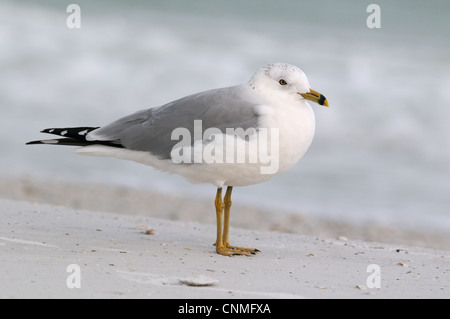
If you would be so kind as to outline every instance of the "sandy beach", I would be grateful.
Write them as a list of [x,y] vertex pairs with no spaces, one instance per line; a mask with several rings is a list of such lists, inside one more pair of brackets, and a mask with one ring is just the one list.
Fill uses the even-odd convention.
[[[72,192],[78,186],[65,184],[67,196],[56,198],[49,189],[59,189],[41,182],[22,179],[1,187],[2,197],[15,199],[0,199],[0,248],[3,257],[0,262],[0,298],[326,298],[449,298],[450,254],[445,248],[446,238],[438,238],[441,249],[425,248],[417,242],[408,245],[401,243],[414,234],[408,233],[391,234],[390,243],[357,238],[356,231],[350,232],[351,226],[325,225],[319,221],[308,222],[299,217],[284,216],[285,220],[276,222],[269,214],[236,205],[238,210],[245,210],[240,219],[236,217],[230,233],[234,244],[259,248],[261,253],[252,257],[225,257],[216,254],[214,248],[215,233],[214,216],[206,218],[204,203],[191,202],[187,204],[180,199],[162,197],[158,194],[146,199],[152,202],[152,217],[145,202],[136,199],[143,195],[123,189],[112,194],[117,201],[102,204],[102,193],[84,186],[85,192]],[[431,236],[422,236],[428,238],[427,245],[431,246]],[[118,213],[114,211],[124,209],[128,213]],[[294,229],[305,234],[293,234]],[[367,236],[378,231],[366,231]],[[142,207],[131,206],[130,201]],[[182,213],[179,206],[184,203]],[[88,211],[86,202],[91,203]]]
[[[450,78],[448,1],[423,2],[387,1],[377,4],[348,1],[195,1],[96,1],[78,0],[75,5],[58,1],[0,0],[0,70],[0,148],[0,298],[227,298],[449,298],[450,246],[450,125]],[[87,127],[103,127],[127,115],[176,101],[198,92],[241,85],[249,90],[221,90],[182,102],[179,110],[171,112],[169,106],[150,112],[156,116],[124,121],[149,130],[119,129],[126,135],[107,134],[107,139],[166,158],[172,142],[147,137],[168,136],[170,126],[185,129],[202,119],[211,128],[280,128],[282,144],[269,154],[279,159],[269,163],[293,162],[315,132],[311,147],[298,164],[269,182],[233,190],[230,232],[230,244],[262,250],[254,257],[225,257],[215,253],[216,223],[213,185],[192,185],[179,176],[171,176],[129,161],[75,155],[72,148],[29,146],[25,143],[51,137],[46,132],[84,139]],[[280,62],[298,66],[308,76],[308,84],[299,77],[276,76],[267,69],[262,73],[271,78],[260,86],[253,76],[261,66]],[[306,96],[311,103],[315,119],[297,107]],[[251,172],[243,169],[230,184],[239,184],[242,176],[251,181]]]
[[[75,209],[115,213],[120,214],[158,218],[179,221],[193,221],[205,224],[215,225],[215,215],[212,201],[199,198],[188,198],[160,192],[156,192],[140,189],[93,183],[79,184],[63,180],[45,180],[27,177],[17,178],[10,178],[3,176],[0,180],[0,198],[57,205]],[[285,211],[279,211],[275,212],[243,204],[238,201],[233,201],[233,217],[230,222],[232,227],[254,230],[271,231],[312,236],[324,238],[337,238],[342,236],[352,239],[381,242],[383,243],[450,250],[450,234],[412,230],[401,228],[397,225],[375,224],[358,224],[303,215],[299,212]],[[215,194],[213,188],[211,197]]]

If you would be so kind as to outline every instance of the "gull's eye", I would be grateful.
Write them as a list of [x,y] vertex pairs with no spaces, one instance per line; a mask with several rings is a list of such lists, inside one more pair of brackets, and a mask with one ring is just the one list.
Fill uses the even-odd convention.
[[284,79],[280,79],[279,82],[279,84],[283,86],[287,84],[287,83]]

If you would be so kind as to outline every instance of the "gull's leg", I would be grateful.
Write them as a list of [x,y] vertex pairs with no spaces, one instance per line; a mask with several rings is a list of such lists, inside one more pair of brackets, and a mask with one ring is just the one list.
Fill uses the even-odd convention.
[[228,247],[230,246],[229,241],[229,236],[230,216],[230,211],[232,203],[231,199],[232,187],[228,186],[224,198],[224,215],[223,236],[223,242],[224,246]]
[[229,242],[229,235],[230,215],[230,211],[232,203],[231,198],[232,186],[228,186],[224,198],[224,219],[222,236],[223,240],[223,246],[233,253],[233,255],[245,255],[256,254],[260,250],[250,248],[246,248],[231,246]]
[[216,250],[221,246],[222,246],[223,239],[222,232],[223,224],[222,226],[224,204],[222,200],[222,188],[218,188],[217,191],[215,201],[216,216],[217,230],[217,234],[215,246],[216,246]]
[[231,199],[232,187],[228,185],[224,198],[224,215],[223,236],[223,243],[225,247],[229,246],[229,235],[230,215],[230,211],[232,203]]
[[224,204],[222,200],[222,188],[218,188],[217,191],[215,200],[216,218],[217,228],[217,232],[216,243],[214,244],[216,247],[216,252],[222,255],[229,256],[233,255],[233,251],[229,249],[223,245],[223,216]]

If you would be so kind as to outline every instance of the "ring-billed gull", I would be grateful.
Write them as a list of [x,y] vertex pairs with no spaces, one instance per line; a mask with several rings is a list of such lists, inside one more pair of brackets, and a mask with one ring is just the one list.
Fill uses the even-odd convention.
[[[210,183],[217,187],[215,202],[217,224],[216,251],[223,255],[252,255],[260,250],[231,246],[229,242],[229,231],[231,200],[231,193],[234,186],[243,186],[263,182],[291,168],[305,153],[311,144],[315,130],[315,120],[313,112],[307,100],[328,106],[326,98],[321,94],[311,89],[307,78],[301,69],[292,65],[280,63],[263,65],[247,83],[235,86],[206,91],[188,96],[161,106],[143,110],[122,118],[108,125],[101,127],[49,128],[41,132],[62,136],[64,138],[34,141],[26,144],[46,144],[80,146],[76,153],[99,156],[110,156],[142,163],[166,172],[180,174],[195,183]],[[222,200],[222,189],[226,185],[228,187]]]

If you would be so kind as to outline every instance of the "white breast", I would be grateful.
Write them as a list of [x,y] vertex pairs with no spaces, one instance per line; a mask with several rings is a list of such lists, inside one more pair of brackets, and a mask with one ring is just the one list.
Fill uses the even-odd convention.
[[315,130],[315,118],[311,106],[305,101],[299,101],[298,103],[292,104],[287,104],[276,108],[272,106],[262,106],[260,110],[261,112],[261,126],[279,129],[279,154],[280,164],[279,173],[286,171],[296,164],[306,152],[310,146],[314,136]]

